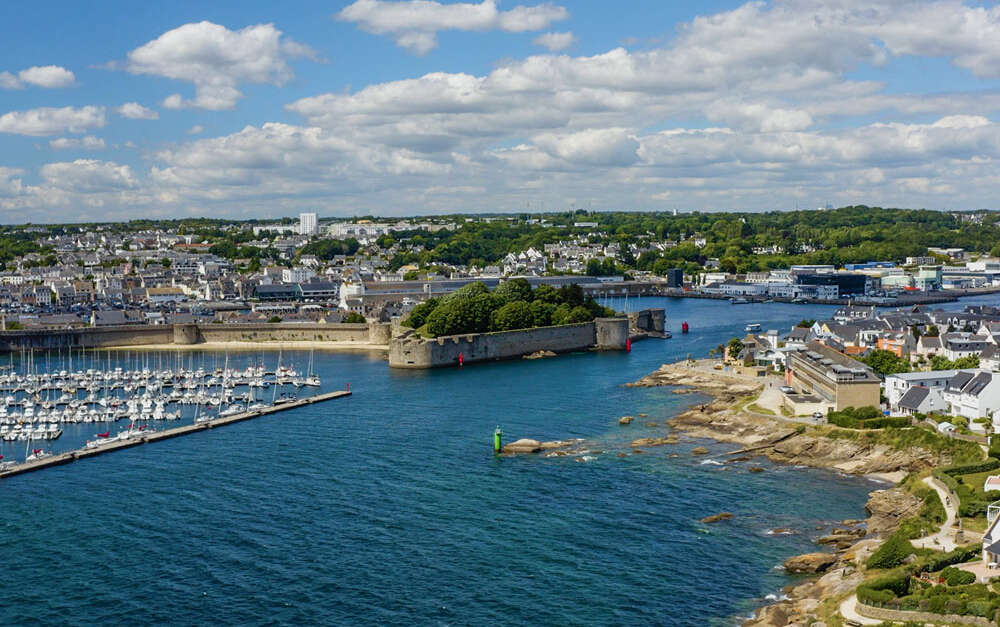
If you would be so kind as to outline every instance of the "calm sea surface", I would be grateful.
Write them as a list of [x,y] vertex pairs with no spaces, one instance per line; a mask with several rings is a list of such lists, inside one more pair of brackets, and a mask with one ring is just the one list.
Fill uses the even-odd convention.
[[[629,306],[665,306],[673,339],[637,342],[631,353],[580,354],[530,362],[506,362],[427,372],[390,371],[383,360],[365,355],[315,354],[315,366],[327,391],[350,383],[354,396],[14,478],[0,482],[0,554],[3,558],[4,588],[0,617],[7,624],[432,624],[728,625],[736,621],[792,580],[775,568],[787,556],[816,549],[812,541],[838,520],[863,517],[867,492],[880,486],[858,478],[761,462],[768,472],[750,474],[743,463],[724,468],[689,452],[701,444],[718,454],[733,446],[691,439],[624,458],[616,456],[632,438],[664,433],[645,421],[663,422],[694,400],[667,390],[620,387],[671,361],[690,355],[700,357],[753,322],[784,331],[803,317],[828,317],[834,308],[783,304],[742,305],[690,299],[644,299]],[[492,432],[499,423],[509,439],[587,438],[600,453],[581,458],[493,457]],[[97,425],[69,425],[54,450],[73,448],[94,435]],[[698,519],[722,511],[734,512],[735,519],[709,526]],[[262,359],[260,353],[230,354],[231,367]],[[224,356],[198,353],[194,364],[222,365]],[[305,371],[308,353],[285,353],[284,358]],[[648,413],[627,428],[616,425],[619,415]],[[4,444],[3,454],[23,459],[24,444]],[[791,528],[794,535],[768,535],[776,527]],[[679,324],[687,320],[693,332],[682,337]],[[173,365],[177,356],[147,356]],[[263,358],[273,367],[277,355],[269,352]],[[997,303],[991,297],[961,303]]]

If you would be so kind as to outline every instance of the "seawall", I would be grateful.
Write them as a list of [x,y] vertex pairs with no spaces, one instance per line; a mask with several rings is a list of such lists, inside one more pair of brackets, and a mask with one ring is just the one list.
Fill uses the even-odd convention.
[[374,322],[355,324],[300,324],[294,323],[246,324],[224,324],[128,325],[109,327],[90,327],[67,329],[0,331],[0,352],[26,349],[99,348],[160,345],[196,345],[204,343],[237,343],[260,344],[287,342],[332,342],[344,344],[355,343],[368,346],[375,345],[389,347],[390,324]]
[[396,368],[424,369],[457,365],[461,354],[463,363],[471,363],[515,358],[542,350],[559,353],[593,349],[602,350],[624,350],[629,337],[628,318],[601,318],[585,323],[500,332],[460,335],[426,339],[417,337],[410,332],[392,339],[389,344],[389,366]]

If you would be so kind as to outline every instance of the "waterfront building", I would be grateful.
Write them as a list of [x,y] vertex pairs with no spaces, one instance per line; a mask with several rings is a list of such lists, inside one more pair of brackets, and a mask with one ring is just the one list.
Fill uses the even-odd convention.
[[849,407],[857,408],[871,406],[880,407],[880,380],[869,367],[836,350],[815,340],[807,344],[804,350],[790,351],[787,357],[786,384],[807,396],[814,397],[830,409],[839,411]]

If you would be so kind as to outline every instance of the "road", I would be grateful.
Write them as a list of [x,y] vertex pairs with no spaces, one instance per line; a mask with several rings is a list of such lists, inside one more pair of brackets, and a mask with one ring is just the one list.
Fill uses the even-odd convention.
[[865,617],[857,613],[856,608],[857,599],[855,594],[852,594],[839,605],[839,611],[842,617],[851,624],[870,625],[882,625],[884,621],[877,620]]

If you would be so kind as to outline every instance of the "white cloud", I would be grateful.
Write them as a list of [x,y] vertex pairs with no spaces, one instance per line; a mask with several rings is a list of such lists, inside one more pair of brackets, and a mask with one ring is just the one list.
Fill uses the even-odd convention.
[[577,40],[572,32],[549,32],[538,36],[533,41],[534,44],[544,47],[554,52],[564,50],[572,45]]
[[26,84],[46,88],[60,88],[73,86],[75,82],[75,75],[71,71],[59,66],[51,65],[47,66],[34,66],[20,71],[16,76],[8,71],[0,72],[0,89],[23,89]]
[[0,72],[0,88],[9,90],[16,89],[22,89],[23,85],[17,77],[8,71]]
[[107,148],[103,139],[88,135],[81,138],[58,138],[49,142],[51,148],[57,150],[69,149],[102,150]]
[[383,0],[358,0],[339,12],[336,16],[339,20],[357,23],[363,30],[376,34],[386,34],[394,36],[397,45],[417,54],[425,54],[437,46],[436,33],[444,30],[477,31],[499,30],[510,32],[537,31],[548,27],[552,22],[566,19],[570,15],[564,7],[548,4],[529,6],[519,5],[507,11],[500,11],[495,0],[484,0],[480,3],[461,3],[443,4],[430,0],[387,1]]
[[204,131],[204,127],[201,125],[194,125],[185,132],[189,135],[196,135],[200,134]]
[[105,126],[105,108],[96,106],[85,106],[78,108],[73,107],[51,108],[47,107],[21,111],[10,112],[0,116],[0,133],[7,133],[34,136],[41,136],[52,135],[64,132],[82,133],[91,128],[99,128]]
[[127,102],[117,108],[116,111],[120,116],[130,119],[155,120],[159,118],[159,114],[154,110],[143,106],[136,102]]
[[282,85],[294,76],[288,60],[299,57],[314,57],[315,53],[308,47],[288,39],[271,24],[261,24],[234,31],[213,23],[204,21],[199,23],[190,23],[169,31],[129,53],[126,67],[130,73],[155,75],[190,82],[195,85],[195,99],[186,101],[179,93],[168,97],[162,105],[168,108],[193,107],[214,110],[233,109],[242,95],[238,88],[241,83]]
[[110,192],[136,188],[138,183],[129,166],[112,162],[84,159],[69,162],[63,162],[44,164],[39,171],[46,184],[60,190],[83,193]]
[[18,78],[23,82],[32,85],[45,88],[58,88],[72,86],[75,82],[75,75],[71,71],[59,66],[50,65],[48,66],[36,66],[23,70],[18,73]]

